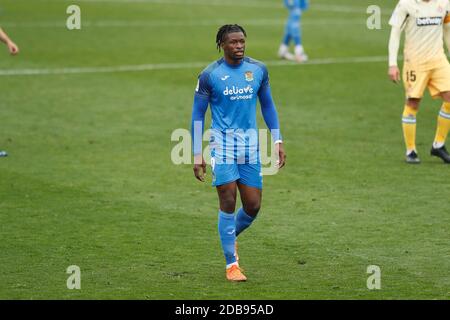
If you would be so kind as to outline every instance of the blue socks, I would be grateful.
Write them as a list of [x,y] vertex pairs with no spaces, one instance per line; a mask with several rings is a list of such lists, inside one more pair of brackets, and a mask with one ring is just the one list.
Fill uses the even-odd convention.
[[226,260],[227,268],[233,264],[237,263],[235,255],[236,228],[236,225],[234,213],[226,213],[220,210],[219,209],[218,222],[218,226],[219,234],[224,254]]
[[236,237],[243,231],[250,226],[256,217],[252,217],[247,214],[241,207],[236,214],[232,213],[227,213],[219,210],[218,219],[218,229],[222,247],[226,263],[228,269],[232,264],[237,264],[235,253],[235,247]]
[[237,236],[243,231],[250,226],[253,221],[254,221],[256,217],[252,217],[247,214],[243,209],[244,208],[240,208],[237,213],[236,216],[236,236]]

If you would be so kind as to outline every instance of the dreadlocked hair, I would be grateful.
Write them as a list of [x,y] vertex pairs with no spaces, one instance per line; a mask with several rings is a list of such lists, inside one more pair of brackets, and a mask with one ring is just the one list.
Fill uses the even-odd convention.
[[216,36],[216,42],[217,48],[220,53],[221,49],[221,44],[224,42],[226,35],[230,33],[241,32],[243,33],[245,37],[247,36],[245,30],[240,26],[236,24],[227,24],[229,25],[224,25],[221,27],[219,29]]

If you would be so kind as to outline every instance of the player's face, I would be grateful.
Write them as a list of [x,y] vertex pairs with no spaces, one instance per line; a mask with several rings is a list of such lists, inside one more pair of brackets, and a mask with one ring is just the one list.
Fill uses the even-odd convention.
[[227,34],[226,38],[222,45],[222,49],[224,50],[224,54],[230,59],[236,61],[238,61],[244,58],[245,48],[245,37],[243,33],[241,32],[233,32],[235,33],[231,33]]

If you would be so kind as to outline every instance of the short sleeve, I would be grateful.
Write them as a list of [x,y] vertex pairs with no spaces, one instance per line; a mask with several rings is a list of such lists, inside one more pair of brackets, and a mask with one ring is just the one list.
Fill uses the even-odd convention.
[[394,27],[401,27],[408,16],[408,14],[406,6],[406,1],[402,0],[400,0],[395,9],[389,21],[389,24]]
[[200,97],[208,99],[211,95],[211,88],[209,78],[209,73],[205,72],[203,72],[199,75],[197,85],[195,91],[197,92],[194,94]]

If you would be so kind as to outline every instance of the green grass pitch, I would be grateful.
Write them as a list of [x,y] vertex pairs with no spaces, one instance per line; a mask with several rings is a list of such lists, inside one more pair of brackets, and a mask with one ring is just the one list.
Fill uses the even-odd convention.
[[[108,1],[4,0],[0,6],[0,24],[22,49],[18,57],[10,57],[2,45],[0,60],[0,150],[8,150],[9,157],[0,159],[0,299],[450,299],[450,220],[448,203],[450,168],[428,154],[433,139],[440,102],[426,98],[418,117],[418,149],[424,163],[418,166],[405,165],[400,118],[403,107],[403,87],[387,81],[388,18],[396,2],[385,0],[314,0],[303,18],[304,46],[313,63],[306,65],[277,65],[276,53],[281,39],[286,12],[280,0],[178,1]],[[247,29],[247,55],[268,63],[272,89],[285,139],[287,165],[278,175],[265,177],[262,208],[256,223],[240,236],[240,258],[249,282],[237,284],[225,281],[224,262],[217,231],[218,198],[209,178],[204,185],[194,179],[191,165],[174,165],[169,157],[175,144],[169,137],[176,128],[189,128],[193,93],[201,67],[221,56],[215,49],[215,34],[220,24],[239,23]],[[66,7],[75,3],[81,7],[82,30],[66,30]],[[368,30],[366,7],[374,3],[382,8],[382,30]],[[81,267],[81,290],[68,290],[66,268],[72,264]],[[381,290],[369,290],[366,285],[369,264],[381,267]],[[122,72],[113,68],[144,65],[147,70]],[[37,70],[37,74],[19,74],[25,70]],[[357,57],[373,61],[358,63]],[[260,128],[265,127],[259,112]]]

